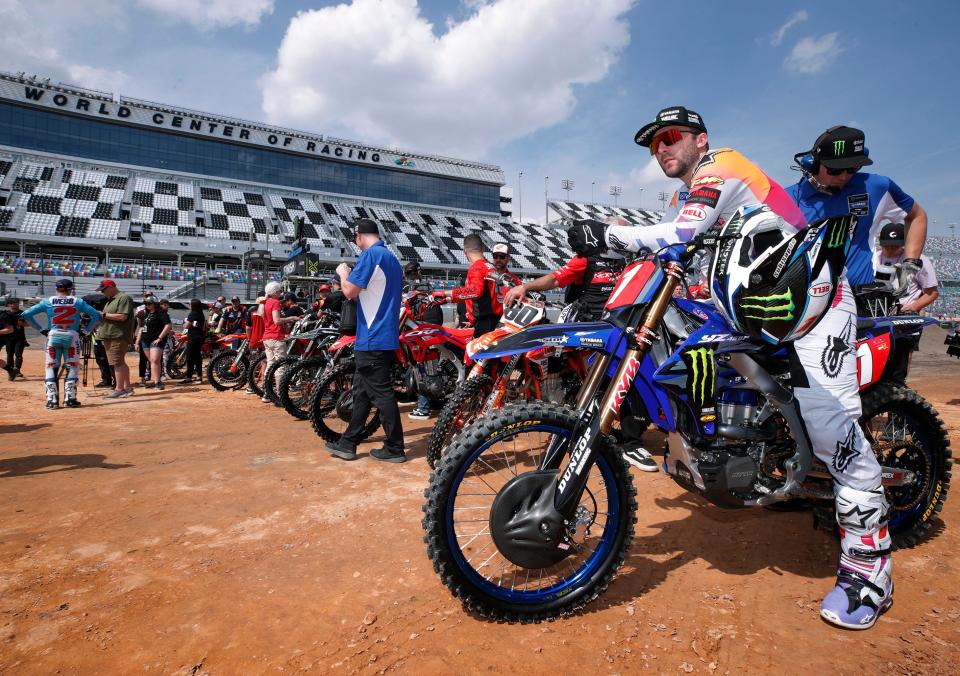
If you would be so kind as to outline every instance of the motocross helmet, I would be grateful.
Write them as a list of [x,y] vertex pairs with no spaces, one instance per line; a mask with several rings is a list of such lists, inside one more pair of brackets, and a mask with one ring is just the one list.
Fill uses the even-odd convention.
[[751,205],[739,209],[720,230],[718,247],[711,265],[710,277],[715,304],[735,330],[773,344],[799,339],[808,333],[831,306],[839,285],[856,220],[854,216],[843,216],[822,221],[794,234],[791,227],[765,205]]

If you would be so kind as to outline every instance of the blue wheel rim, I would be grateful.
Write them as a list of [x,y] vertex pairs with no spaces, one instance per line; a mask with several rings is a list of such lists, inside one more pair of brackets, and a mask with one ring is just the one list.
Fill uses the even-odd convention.
[[[498,600],[519,605],[536,605],[566,596],[583,586],[605,562],[613,548],[623,515],[620,508],[620,489],[613,469],[603,454],[597,453],[595,459],[595,467],[599,470],[606,489],[607,500],[604,506],[597,505],[599,510],[605,507],[607,517],[603,533],[593,553],[583,561],[573,575],[551,586],[531,591],[506,588],[489,581],[467,561],[458,543],[454,520],[455,497],[468,470],[479,457],[495,443],[512,435],[506,434],[492,437],[473,451],[467,461],[462,463],[453,481],[445,512],[446,534],[448,545],[454,562],[462,574],[474,585]],[[523,433],[538,431],[569,436],[569,430],[550,425],[535,425],[524,428]]]

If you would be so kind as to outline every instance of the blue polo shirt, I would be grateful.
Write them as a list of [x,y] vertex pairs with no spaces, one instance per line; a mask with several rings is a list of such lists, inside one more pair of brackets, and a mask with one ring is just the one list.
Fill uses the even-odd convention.
[[857,286],[874,282],[873,256],[880,230],[885,224],[892,222],[904,222],[906,216],[913,206],[915,200],[903,191],[893,180],[885,176],[860,172],[854,175],[842,191],[836,195],[831,195],[815,190],[806,179],[785,189],[800,208],[809,223],[840,215],[855,214],[858,218],[846,264],[846,276],[851,285]]
[[348,277],[348,281],[362,289],[357,299],[358,318],[355,351],[393,350],[399,348],[399,318],[403,281],[403,272],[396,256],[379,240],[361,253],[354,268]]

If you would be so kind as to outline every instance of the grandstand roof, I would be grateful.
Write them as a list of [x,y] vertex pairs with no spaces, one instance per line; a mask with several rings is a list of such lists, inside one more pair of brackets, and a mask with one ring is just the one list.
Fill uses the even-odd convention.
[[87,89],[72,84],[52,83],[47,79],[0,71],[0,97],[17,103],[100,120],[112,120],[129,125],[239,144],[247,144],[294,154],[324,158],[347,163],[374,165],[415,173],[436,175],[503,185],[504,177],[501,168],[495,165],[382,146],[290,129],[242,119]]

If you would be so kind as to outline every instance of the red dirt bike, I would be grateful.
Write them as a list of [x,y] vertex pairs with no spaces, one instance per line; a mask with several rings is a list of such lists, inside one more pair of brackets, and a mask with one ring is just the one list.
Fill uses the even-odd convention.
[[[440,413],[428,439],[426,457],[431,468],[435,467],[445,449],[464,428],[483,414],[501,408],[507,403],[522,400],[541,400],[562,403],[578,390],[586,373],[586,351],[565,349],[560,343],[544,343],[543,347],[521,354],[495,359],[473,361],[473,355],[511,334],[544,321],[546,317],[546,302],[541,294],[530,292],[523,301],[505,309],[499,325],[496,329],[473,340],[467,346],[466,362],[472,365],[469,375],[461,382]],[[560,322],[568,321],[569,306],[561,313]]]
[[[433,302],[429,296],[419,291],[411,291],[404,295],[399,319],[401,347],[396,351],[396,361],[394,369],[394,388],[400,400],[409,400],[420,392],[433,401],[443,401],[452,394],[465,375],[464,358],[467,344],[473,336],[473,329],[456,329],[419,321],[427,307]],[[352,415],[352,384],[355,365],[352,359],[343,359],[322,375],[313,391],[310,406],[310,418],[315,432],[326,441],[338,440],[348,425]],[[379,411],[372,407],[361,438],[365,438],[374,432],[380,424]],[[341,350],[355,343],[354,336],[343,336],[330,350]]]
[[[175,343],[166,365],[166,375],[173,379],[179,379],[185,376],[187,357],[187,332],[185,331],[173,335]],[[225,349],[230,349],[235,341],[243,339],[243,334],[215,334],[210,331],[206,336],[201,348],[202,359],[207,359]]]

